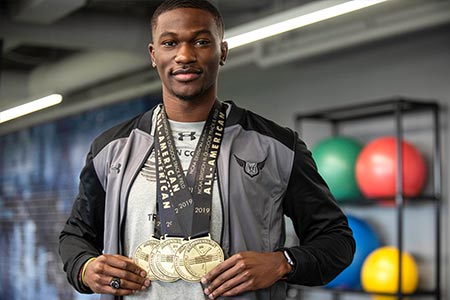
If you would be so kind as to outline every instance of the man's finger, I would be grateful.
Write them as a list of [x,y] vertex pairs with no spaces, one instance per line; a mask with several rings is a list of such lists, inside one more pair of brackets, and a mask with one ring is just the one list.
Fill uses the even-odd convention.
[[[142,284],[138,283],[135,281],[131,281],[124,278],[119,278],[120,284],[120,289],[136,290],[140,290],[142,286]],[[111,280],[108,284],[109,286],[110,284]]]
[[124,256],[118,255],[108,255],[107,257],[106,255],[108,265],[121,269],[127,270],[136,274],[141,275],[141,273],[145,271],[137,265],[129,258]]
[[119,289],[115,289],[111,287],[107,287],[105,290],[106,292],[104,293],[111,294],[116,296],[120,296],[129,295],[133,293],[133,290],[125,289],[121,288]]
[[[134,263],[132,260],[126,257],[118,255],[105,255],[105,264],[103,273],[112,276],[116,276],[120,278],[125,278],[143,284],[147,274],[147,272]],[[130,276],[130,272],[137,275],[134,276]],[[118,274],[118,270],[122,270],[122,272]]]
[[247,277],[245,272],[242,272],[242,267],[239,263],[235,264],[224,272],[220,274],[211,281],[205,289],[204,293],[208,295],[212,295],[214,298],[221,295],[225,292],[233,288],[238,285],[242,284],[242,282],[246,280]]
[[238,276],[233,277],[214,287],[213,285],[208,286],[205,290],[205,294],[209,296],[210,299],[214,299],[220,296],[229,295],[227,294],[234,295],[235,295],[243,291],[243,289],[246,285],[246,283],[242,276],[238,275]]
[[[245,291],[248,291],[249,289],[249,283],[244,281],[239,284],[235,286],[231,289],[222,293],[220,293],[220,296],[229,297],[235,296]],[[210,299],[214,299],[216,297],[214,296]]]
[[204,284],[208,284],[212,282],[216,277],[225,272],[236,264],[236,258],[237,257],[233,256],[218,265],[209,272],[204,276],[202,277],[201,282]]

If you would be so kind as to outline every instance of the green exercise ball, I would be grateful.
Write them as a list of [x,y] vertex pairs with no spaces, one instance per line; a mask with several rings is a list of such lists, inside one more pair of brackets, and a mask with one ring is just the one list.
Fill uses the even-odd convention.
[[360,197],[361,195],[355,176],[355,167],[358,156],[362,149],[362,145],[356,140],[346,137],[332,137],[321,141],[312,148],[312,155],[317,165],[319,173],[324,179],[328,185],[334,197],[340,202],[344,202],[347,200],[353,200]]

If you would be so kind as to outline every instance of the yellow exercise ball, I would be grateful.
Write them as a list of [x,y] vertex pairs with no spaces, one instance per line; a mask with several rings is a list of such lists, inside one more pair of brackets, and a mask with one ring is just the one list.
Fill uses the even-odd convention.
[[[399,250],[396,248],[391,246],[387,246],[376,249],[366,259],[363,264],[361,272],[361,280],[363,289],[367,292],[396,293],[398,289],[399,261]],[[403,251],[402,258],[402,293],[412,293],[417,289],[418,283],[418,267],[413,257],[407,252]]]

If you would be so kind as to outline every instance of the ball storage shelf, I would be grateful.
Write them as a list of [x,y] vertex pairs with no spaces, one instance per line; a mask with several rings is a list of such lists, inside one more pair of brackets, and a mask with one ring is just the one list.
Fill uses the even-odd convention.
[[[390,230],[395,230],[396,236],[394,245],[399,251],[397,292],[393,293],[375,293],[381,296],[392,296],[392,299],[412,299],[416,298],[441,300],[441,215],[442,189],[442,173],[439,105],[436,101],[425,99],[414,99],[403,97],[394,97],[353,105],[339,106],[295,115],[295,123],[297,131],[307,143],[308,126],[320,126],[327,129],[329,136],[341,136],[342,130],[346,126],[359,126],[369,121],[384,123],[388,120],[393,124],[389,134],[396,138],[396,155],[397,159],[395,182],[396,189],[395,194],[390,200],[389,208],[395,210],[395,227]],[[423,289],[420,288],[411,294],[402,293],[402,262],[399,257],[403,251],[409,251],[405,247],[404,241],[405,235],[405,208],[424,203],[432,206],[433,231],[428,234],[434,236],[433,255],[430,259],[433,263],[433,278],[432,287]],[[404,174],[402,174],[404,159],[402,155],[402,142],[411,122],[407,126],[405,118],[419,118],[426,119],[428,124],[426,129],[432,142],[427,143],[429,160],[428,169],[428,182],[426,190],[413,197],[407,197],[403,189]],[[312,288],[297,286],[290,286],[297,291],[293,299],[303,299],[306,294],[311,292],[330,293],[333,300],[357,294],[362,295],[371,295],[361,289]],[[338,201],[342,207],[362,207],[369,210],[375,207],[380,207],[385,199],[368,199],[363,196],[359,199],[352,199],[348,201]],[[312,132],[316,134],[315,128]]]

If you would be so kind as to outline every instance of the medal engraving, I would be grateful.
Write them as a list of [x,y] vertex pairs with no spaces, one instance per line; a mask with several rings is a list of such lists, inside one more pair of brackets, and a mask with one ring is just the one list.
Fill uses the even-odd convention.
[[[180,278],[174,267],[174,256],[178,249],[182,244],[182,239],[178,238],[169,238],[162,240],[158,247],[156,247],[153,259],[154,264],[159,271],[167,278],[169,278],[170,282],[176,281]],[[166,279],[162,281],[167,281]]]
[[190,273],[189,273],[184,264],[184,254],[189,242],[184,242],[177,251],[175,255],[174,264],[175,269],[178,274],[182,280],[189,282],[194,283],[200,282],[201,277],[199,277],[195,276]]
[[155,239],[151,239],[140,244],[136,249],[133,254],[133,261],[139,266],[147,272],[147,278],[151,279],[152,280],[157,280],[157,278],[153,273],[150,268],[150,258],[152,250],[158,245],[159,245],[159,240]]
[[160,241],[157,246],[154,247],[151,253],[150,258],[149,264],[150,268],[151,271],[158,280],[166,282],[173,282],[177,280],[177,278],[168,277],[161,272],[156,265],[156,254],[157,254],[160,243]]
[[194,276],[198,278],[201,278],[219,264],[224,261],[224,254],[222,249],[218,243],[213,240],[209,238],[201,238],[190,241],[184,252],[184,265],[187,271]]

